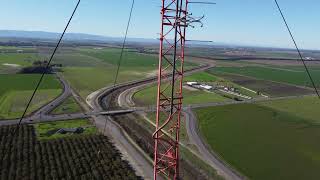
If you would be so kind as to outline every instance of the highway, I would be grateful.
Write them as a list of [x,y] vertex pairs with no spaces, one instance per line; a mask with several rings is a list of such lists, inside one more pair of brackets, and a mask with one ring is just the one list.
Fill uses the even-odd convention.
[[[190,143],[194,144],[197,148],[199,153],[195,152],[187,146],[180,144],[182,145],[195,155],[200,158],[217,171],[217,173],[226,179],[235,180],[247,179],[241,175],[226,164],[217,156],[215,156],[213,152],[205,144],[201,139],[198,133],[195,116],[194,117],[192,112],[190,115],[191,110],[192,106],[184,106],[184,113],[186,116],[186,122],[187,122],[186,126],[189,139],[190,139]],[[145,107],[135,107],[135,103],[132,98],[135,92],[136,92],[155,82],[156,81],[150,81],[142,84],[139,84],[135,86],[131,86],[131,87],[121,91],[117,99],[118,105],[124,108],[134,108],[136,111],[141,113],[141,116],[145,116],[142,114],[145,112],[151,112],[156,111],[155,106]],[[194,108],[210,105],[208,104],[199,104],[194,106]],[[211,68],[213,66],[207,66],[209,67],[198,69],[199,71],[203,71],[207,68]],[[188,73],[193,73],[193,71]],[[190,111],[185,111],[189,109]],[[230,103],[232,102],[227,102]]]

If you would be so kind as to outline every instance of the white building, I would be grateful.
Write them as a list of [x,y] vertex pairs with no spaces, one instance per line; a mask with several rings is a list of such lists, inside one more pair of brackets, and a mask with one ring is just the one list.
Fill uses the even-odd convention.
[[201,85],[200,86],[200,87],[206,90],[210,90],[214,87],[204,84],[203,84]]
[[187,82],[187,85],[192,86],[199,84],[196,82]]

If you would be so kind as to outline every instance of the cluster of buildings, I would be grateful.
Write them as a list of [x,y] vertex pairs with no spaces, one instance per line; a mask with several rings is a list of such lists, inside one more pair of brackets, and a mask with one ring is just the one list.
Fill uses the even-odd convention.
[[194,82],[187,82],[187,85],[194,88],[204,90],[211,91],[215,90],[220,91],[220,92],[230,94],[239,97],[247,99],[251,99],[253,98],[242,94],[241,94],[237,88],[231,87],[226,86],[217,84],[218,85],[210,85],[202,83]]
[[197,82],[187,82],[187,85],[198,89],[209,90],[213,90],[213,86],[212,86],[205,84],[201,84]]
[[187,85],[191,87],[198,88],[196,89],[211,90],[221,90],[235,92],[239,92],[239,90],[237,88],[224,86],[225,85],[218,85],[212,86],[214,85],[208,85],[203,83],[193,82],[187,82]]

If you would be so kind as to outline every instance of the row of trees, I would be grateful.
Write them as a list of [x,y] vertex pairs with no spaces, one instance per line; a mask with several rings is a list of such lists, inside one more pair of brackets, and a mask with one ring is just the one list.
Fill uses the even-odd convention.
[[0,159],[1,179],[86,179],[139,179],[127,162],[123,161],[120,154],[110,142],[107,138],[101,135],[95,135],[83,136],[45,141],[37,141],[33,126],[26,125],[22,125],[14,137],[8,136],[8,133],[16,126],[5,126],[0,128],[1,145],[0,152]]

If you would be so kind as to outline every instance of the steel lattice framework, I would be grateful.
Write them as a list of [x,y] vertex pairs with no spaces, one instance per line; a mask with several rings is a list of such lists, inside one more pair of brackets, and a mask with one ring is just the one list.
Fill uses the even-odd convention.
[[179,179],[179,136],[180,122],[182,107],[182,87],[184,72],[183,66],[184,62],[185,35],[188,24],[187,20],[188,14],[187,10],[188,6],[188,0],[162,0],[161,19],[160,45],[159,58],[158,85],[156,123],[156,130],[153,135],[155,141],[154,152],[154,179],[161,175],[169,179]]

